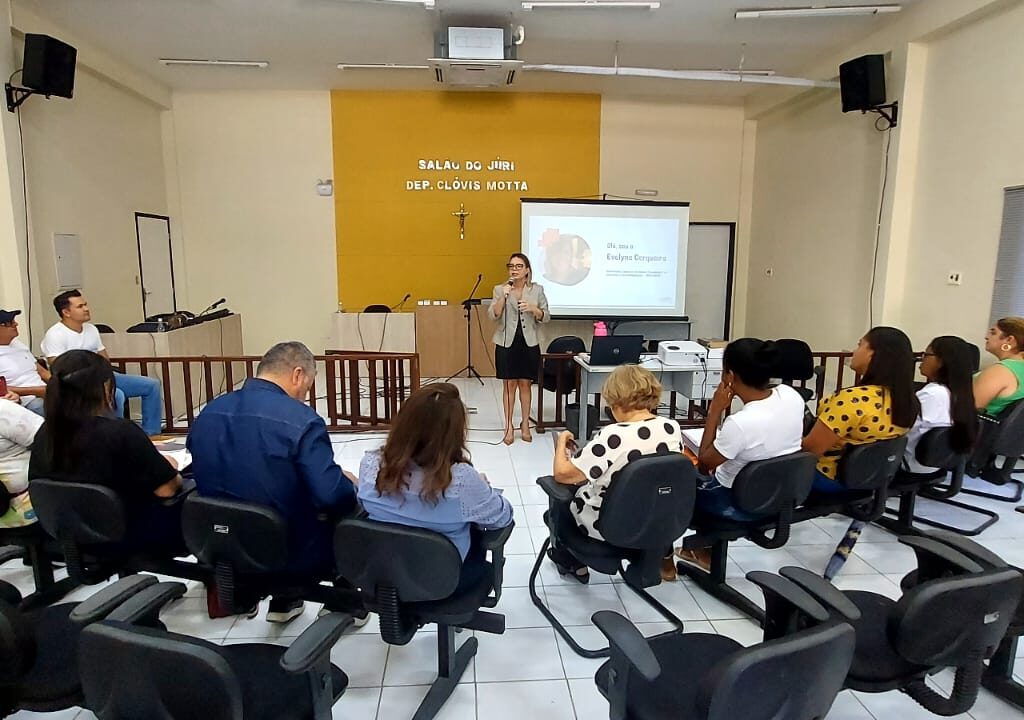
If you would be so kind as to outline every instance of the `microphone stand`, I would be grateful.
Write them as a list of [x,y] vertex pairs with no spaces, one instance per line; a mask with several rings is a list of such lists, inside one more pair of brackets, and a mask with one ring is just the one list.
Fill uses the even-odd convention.
[[467,378],[476,378],[483,386],[484,384],[481,376],[474,367],[472,363],[471,325],[472,311],[473,306],[479,306],[482,300],[473,298],[482,280],[482,272],[478,276],[468,298],[461,303],[465,311],[466,325],[467,349],[467,364],[461,369],[447,378],[448,381],[465,373]]

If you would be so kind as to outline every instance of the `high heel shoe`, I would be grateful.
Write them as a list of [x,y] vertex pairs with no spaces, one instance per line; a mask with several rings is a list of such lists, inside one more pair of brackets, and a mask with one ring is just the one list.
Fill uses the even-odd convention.
[[529,421],[523,421],[521,424],[521,429],[522,439],[526,442],[532,442],[532,435],[530,429]]
[[503,438],[503,443],[507,445],[513,444],[514,440],[514,430],[511,426],[507,426],[505,430],[505,434]]

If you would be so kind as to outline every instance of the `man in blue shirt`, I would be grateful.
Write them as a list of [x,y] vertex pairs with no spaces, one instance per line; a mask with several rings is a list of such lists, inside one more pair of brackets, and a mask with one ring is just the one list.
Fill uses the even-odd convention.
[[[333,524],[321,518],[325,515],[332,520],[352,512],[356,506],[356,491],[350,476],[335,463],[332,445],[323,419],[303,401],[315,381],[315,358],[302,342],[288,342],[276,344],[261,358],[255,378],[248,379],[240,390],[224,394],[208,404],[195,421],[188,439],[197,491],[204,496],[225,498],[265,505],[277,511],[289,525],[289,574],[317,579],[335,578],[333,552]],[[266,620],[285,623],[302,613],[303,603],[296,598],[272,598]]]

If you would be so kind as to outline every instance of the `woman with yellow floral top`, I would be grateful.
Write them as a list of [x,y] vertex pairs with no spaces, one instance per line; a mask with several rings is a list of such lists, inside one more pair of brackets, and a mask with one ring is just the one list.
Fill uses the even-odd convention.
[[803,449],[818,456],[817,474],[813,490],[821,492],[837,492],[844,489],[835,480],[839,458],[848,444],[862,444],[899,437],[907,433],[914,424],[920,412],[920,405],[914,387],[915,358],[909,338],[899,329],[881,326],[873,328],[859,341],[849,364],[861,379],[858,385],[840,390],[820,402],[816,422],[811,431],[803,440]]

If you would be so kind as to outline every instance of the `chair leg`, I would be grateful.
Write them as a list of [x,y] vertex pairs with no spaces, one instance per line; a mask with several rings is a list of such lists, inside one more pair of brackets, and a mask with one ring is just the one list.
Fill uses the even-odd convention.
[[703,590],[717,599],[739,610],[753,619],[763,626],[765,621],[765,612],[755,603],[734,588],[727,584],[726,579],[728,540],[716,540],[712,547],[711,571],[707,572],[695,566],[682,562],[676,562],[677,572],[691,578]]
[[[898,510],[886,509],[889,515],[896,514],[897,518],[883,517],[875,521],[876,524],[896,534],[902,535],[906,534],[921,535],[921,530],[913,526],[915,523],[938,528],[966,536],[976,536],[999,521],[999,513],[948,498],[922,496],[923,505],[919,507],[916,502],[917,498],[915,493],[911,503],[905,499],[912,494],[908,493],[900,497],[900,504]],[[973,525],[955,525],[928,517],[927,508],[934,503],[958,508],[964,511],[964,515],[972,514],[981,516],[980,523]]]
[[455,645],[455,628],[438,624],[438,675],[414,715],[413,720],[430,720],[437,715],[457,686],[470,661],[476,654],[478,643],[476,637],[468,638],[453,656],[452,651]]
[[1005,701],[1018,707],[1024,709],[1024,685],[1013,679],[1013,670],[1017,647],[1019,638],[1006,636],[1000,645],[988,664],[981,681],[982,686]]
[[680,632],[684,631],[684,622],[663,604],[653,596],[643,587],[633,581],[633,577],[620,568],[620,574],[624,580],[624,584],[628,586],[631,590],[649,605],[658,611],[663,618],[671,623]]
[[332,708],[335,701],[335,695],[332,680],[331,664],[329,656],[323,661],[306,674],[309,681],[313,706],[313,720],[332,720]]
[[609,657],[611,650],[607,647],[596,650],[589,650],[583,647],[572,637],[564,626],[553,614],[536,592],[536,580],[550,544],[550,536],[543,543],[531,572],[529,580],[529,591],[533,603],[551,624],[554,629],[566,642],[574,652],[582,657],[594,659],[599,658]]

